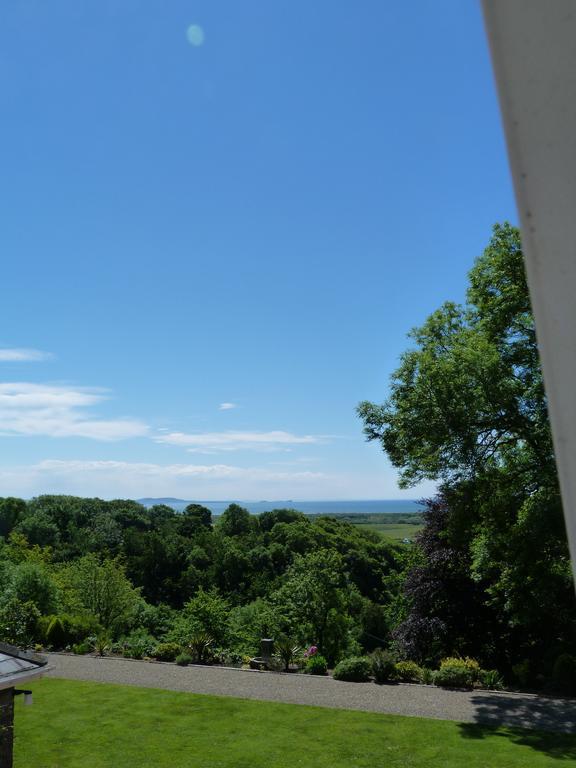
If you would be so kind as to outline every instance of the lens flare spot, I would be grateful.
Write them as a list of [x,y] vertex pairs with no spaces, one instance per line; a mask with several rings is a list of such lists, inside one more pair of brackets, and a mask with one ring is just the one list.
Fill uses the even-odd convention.
[[196,24],[192,24],[187,28],[186,35],[188,41],[191,45],[195,47],[199,47],[203,45],[205,37],[204,31],[201,26]]

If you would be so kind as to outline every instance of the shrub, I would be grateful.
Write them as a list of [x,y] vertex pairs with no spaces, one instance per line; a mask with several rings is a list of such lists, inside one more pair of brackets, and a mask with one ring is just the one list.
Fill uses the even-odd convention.
[[480,670],[479,678],[480,685],[484,688],[492,690],[501,690],[505,687],[503,681],[498,671],[493,669],[494,670]]
[[224,649],[219,654],[220,661],[223,665],[228,666],[233,666],[237,667],[242,665],[243,661],[243,657],[242,653],[235,651]]
[[91,648],[99,655],[97,656],[103,657],[110,652],[112,646],[110,638],[106,633],[101,633],[95,637],[90,639]]
[[92,650],[91,646],[88,642],[84,641],[85,642],[74,644],[72,647],[72,653],[79,655],[84,655],[88,653]]
[[0,641],[6,642],[18,646],[29,646],[33,641],[37,634],[37,627],[40,616],[39,612],[33,602],[21,602],[13,597],[5,602],[0,608]]
[[175,658],[175,663],[179,666],[186,666],[193,663],[193,658],[187,653],[181,653]]
[[132,626],[145,629],[148,633],[155,637],[164,637],[170,630],[174,622],[178,611],[164,604],[154,605],[147,604],[142,597],[138,602],[133,613]]
[[531,679],[531,674],[530,663],[528,659],[524,659],[524,660],[512,666],[512,672],[521,688],[529,687]]
[[120,641],[120,646],[122,651],[122,655],[126,658],[141,659],[152,655],[157,645],[157,641],[143,629],[136,629],[131,633]]
[[62,648],[83,642],[89,637],[98,634],[103,630],[94,616],[83,616],[64,614],[42,616],[38,623],[38,630],[39,636],[46,644],[56,648]]
[[473,685],[473,675],[471,671],[462,664],[451,665],[445,664],[439,670],[434,673],[433,681],[435,685],[440,687],[461,688],[471,688]]
[[68,643],[68,634],[60,616],[53,616],[46,630],[45,637],[47,644],[57,649],[65,647]]
[[188,601],[181,612],[177,616],[169,633],[167,639],[185,645],[191,636],[203,633],[209,636],[219,647],[228,647],[230,639],[230,630],[229,626],[230,604],[226,599],[219,595],[218,591],[214,588],[208,591],[199,588],[195,596]]
[[567,653],[565,653],[558,656],[553,667],[552,679],[555,689],[563,693],[568,694],[576,693],[576,657]]
[[12,587],[14,596],[22,603],[30,601],[35,605],[41,614],[49,613],[55,609],[56,601],[56,586],[46,571],[40,564],[32,562],[23,562],[15,570]]
[[194,662],[200,664],[207,663],[209,659],[210,650],[214,639],[206,632],[200,631],[193,634],[191,638],[188,646]]
[[153,651],[152,655],[159,661],[173,662],[181,652],[181,647],[179,644],[170,642],[166,642],[162,643],[159,643]]
[[463,667],[469,671],[473,682],[475,682],[479,680],[481,670],[479,664],[475,659],[468,657],[463,658],[459,657],[449,657],[443,659],[440,664],[440,668],[445,666],[450,667]]
[[263,669],[267,669],[270,671],[281,672],[290,671],[285,669],[285,665],[278,656],[273,656],[264,664]]
[[99,623],[96,617],[92,615],[73,615],[68,617],[70,624],[69,632],[71,642],[80,642],[85,640],[92,635],[101,633],[103,628]]
[[327,675],[327,662],[324,656],[316,652],[314,655],[307,657],[305,665],[305,673],[315,675]]
[[380,649],[376,649],[371,655],[370,657],[372,672],[376,682],[381,683],[387,682],[394,679],[395,667],[395,662],[391,653],[385,650]]
[[288,672],[291,664],[301,650],[299,646],[295,645],[292,641],[287,638],[281,638],[276,643],[275,654],[282,663],[284,672]]
[[141,599],[139,593],[126,576],[124,567],[118,560],[102,559],[97,553],[90,553],[67,564],[59,574],[59,580],[65,593],[74,595],[74,600],[82,605],[85,612],[96,616],[100,624],[114,637],[120,635],[126,628],[131,627],[135,610]]
[[423,673],[421,667],[416,663],[412,661],[402,661],[395,664],[395,668],[394,673],[397,680],[402,682],[415,683],[421,682]]
[[433,684],[434,678],[434,671],[428,667],[424,667],[422,670],[421,679],[421,683],[428,685]]
[[366,657],[351,657],[340,661],[335,668],[333,674],[334,679],[344,681],[361,682],[365,682],[370,679],[371,667],[370,659]]

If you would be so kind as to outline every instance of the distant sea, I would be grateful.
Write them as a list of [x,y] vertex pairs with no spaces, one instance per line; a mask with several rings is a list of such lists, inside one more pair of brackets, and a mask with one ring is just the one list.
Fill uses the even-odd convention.
[[210,509],[215,516],[220,515],[230,503],[237,503],[247,509],[253,514],[258,514],[267,510],[283,508],[292,508],[307,514],[320,514],[324,515],[343,514],[364,514],[421,512],[423,508],[418,501],[412,500],[355,500],[339,501],[297,501],[290,500],[260,501],[193,501],[171,498],[146,498],[137,500],[148,507],[157,504],[165,504],[181,512],[189,503],[198,503]]

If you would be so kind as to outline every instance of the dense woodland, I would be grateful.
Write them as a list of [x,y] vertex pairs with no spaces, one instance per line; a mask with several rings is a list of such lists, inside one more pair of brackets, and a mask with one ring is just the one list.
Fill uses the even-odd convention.
[[386,643],[390,627],[390,606],[399,592],[398,582],[406,555],[379,535],[330,518],[311,520],[295,510],[274,510],[255,516],[234,503],[213,523],[210,509],[193,503],[182,514],[162,505],[148,509],[133,501],[106,501],[63,496],[42,496],[29,501],[7,498],[0,502],[0,530],[4,538],[0,554],[0,586],[3,596],[0,630],[6,640],[40,639],[31,627],[22,628],[24,637],[14,635],[14,615],[25,606],[32,614],[86,616],[95,619],[94,632],[105,630],[114,640],[144,630],[155,639],[183,642],[195,631],[208,631],[220,649],[244,655],[256,654],[261,636],[288,636],[297,643],[319,645],[330,662],[352,653]]
[[425,526],[414,545],[395,545],[376,533],[331,517],[307,517],[296,510],[278,509],[255,516],[234,503],[214,522],[208,508],[193,503],[181,514],[166,506],[145,507],[131,500],[106,501],[63,496],[0,499],[0,639],[21,644],[33,643],[86,650],[89,644],[114,647],[131,656],[149,655],[159,643],[183,647],[199,635],[211,649],[203,659],[233,660],[257,653],[260,637],[269,636],[296,646],[317,645],[329,664],[385,647],[397,658],[431,668],[446,656],[473,657],[485,668],[497,669],[511,685],[536,688],[562,679],[567,687],[576,686],[576,616],[574,592],[541,373],[517,229],[507,224],[496,226],[488,247],[472,268],[466,305],[445,304],[411,335],[412,343],[392,378],[389,399],[382,405],[364,402],[358,408],[368,439],[380,441],[406,488],[428,478],[439,482],[439,494],[425,503]]

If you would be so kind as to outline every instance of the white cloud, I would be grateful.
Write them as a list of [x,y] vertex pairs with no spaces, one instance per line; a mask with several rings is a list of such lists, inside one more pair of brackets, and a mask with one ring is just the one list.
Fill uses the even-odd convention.
[[155,463],[102,460],[63,460],[47,459],[33,466],[40,471],[74,474],[80,472],[129,472],[137,475],[165,477],[211,477],[219,479],[249,477],[253,478],[280,479],[288,477],[301,479],[324,477],[323,473],[316,473],[307,471],[290,473],[273,471],[262,468],[249,468],[223,464],[204,465],[183,463],[164,465]]
[[50,353],[38,350],[23,348],[0,348],[0,362],[16,362],[39,361],[50,359],[54,356]]
[[191,452],[211,453],[223,451],[250,450],[267,451],[288,449],[292,446],[316,444],[323,442],[321,437],[310,435],[299,436],[285,431],[278,430],[266,432],[250,431],[245,432],[237,431],[194,433],[173,432],[157,437],[155,441],[185,447]]
[[230,402],[224,402],[219,405],[219,410],[223,411],[230,410],[234,409],[238,407],[237,404]]
[[48,459],[32,465],[0,468],[0,484],[4,493],[25,497],[41,493],[64,493],[105,497],[178,496],[182,498],[290,498],[297,494],[309,496],[318,483],[326,483],[328,476],[321,473],[308,471],[286,472],[257,467],[242,467],[224,464],[177,464],[163,465],[154,463],[99,460],[62,460]]
[[92,416],[85,410],[90,406],[96,405],[106,399],[106,394],[100,389],[37,384],[24,382],[0,382],[0,435],[8,436],[23,435],[27,436],[82,437],[98,440],[115,440],[146,435],[148,431],[148,426],[139,420],[126,418],[112,419],[102,419]]

